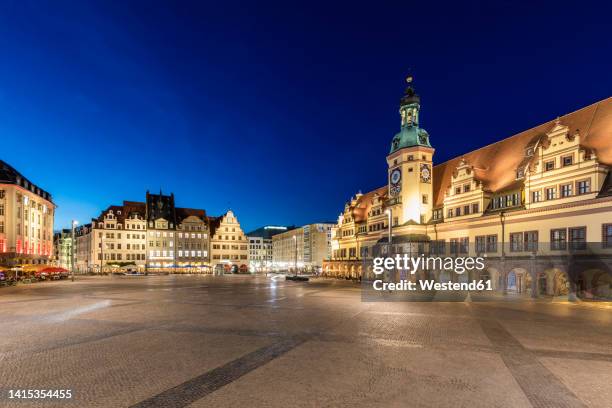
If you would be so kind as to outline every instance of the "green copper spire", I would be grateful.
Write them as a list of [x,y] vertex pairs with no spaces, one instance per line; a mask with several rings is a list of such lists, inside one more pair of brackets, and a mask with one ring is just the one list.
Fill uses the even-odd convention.
[[412,79],[410,75],[406,80],[409,85],[406,89],[403,96],[400,101],[401,131],[394,136],[391,145],[390,154],[405,147],[423,146],[430,147],[428,132],[419,127],[420,98],[411,85]]

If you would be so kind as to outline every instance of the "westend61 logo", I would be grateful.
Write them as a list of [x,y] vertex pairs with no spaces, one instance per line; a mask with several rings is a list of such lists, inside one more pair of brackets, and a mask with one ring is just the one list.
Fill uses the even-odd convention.
[[[396,271],[408,273],[414,275],[419,271],[451,271],[459,275],[463,274],[467,271],[481,271],[485,269],[484,257],[434,257],[422,255],[417,257],[412,257],[406,254],[397,254],[393,257],[373,257],[373,273],[379,278],[387,272]],[[491,280],[476,280],[468,282],[438,282],[432,279],[419,279],[415,282],[407,279],[402,279],[397,282],[388,282],[383,279],[375,279],[372,284],[374,289],[378,291],[388,290],[395,291],[413,291],[418,290],[429,291],[434,290],[438,291],[493,290]]]

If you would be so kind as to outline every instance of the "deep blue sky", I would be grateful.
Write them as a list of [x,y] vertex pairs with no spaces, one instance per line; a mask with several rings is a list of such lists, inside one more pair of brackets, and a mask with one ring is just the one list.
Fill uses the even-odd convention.
[[72,217],[84,223],[108,205],[126,200],[143,200],[146,189],[175,193],[178,206],[204,208],[214,216],[232,207],[247,231],[264,224],[296,224],[335,219],[348,198],[360,189],[366,191],[385,184],[386,156],[392,135],[399,130],[398,101],[403,91],[405,74],[411,69],[422,100],[421,123],[430,133],[437,163],[612,95],[612,51],[609,8],[587,2],[488,3],[404,1],[396,3],[317,2],[166,2],[2,1],[0,5],[0,156],[32,181],[52,193],[57,206],[56,228],[67,226]]

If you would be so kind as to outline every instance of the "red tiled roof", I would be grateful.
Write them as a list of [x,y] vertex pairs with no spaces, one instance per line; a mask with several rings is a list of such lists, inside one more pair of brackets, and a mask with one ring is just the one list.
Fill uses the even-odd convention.
[[[438,207],[443,205],[444,191],[450,186],[452,174],[463,157],[468,164],[474,167],[476,178],[483,182],[484,188],[493,192],[507,190],[516,182],[516,170],[525,157],[525,150],[528,145],[543,136],[555,126],[555,119],[515,135],[434,166],[433,177],[434,206]],[[581,147],[596,150],[599,161],[605,164],[612,164],[612,97],[560,117],[560,123],[569,128],[570,135],[579,131]]]
[[[439,207],[443,205],[444,195],[445,190],[450,186],[452,175],[462,159],[474,168],[475,177],[482,182],[485,189],[494,192],[507,190],[517,187],[516,170],[524,162],[526,146],[534,143],[552,129],[555,125],[555,118],[540,125],[507,138],[434,166],[433,173],[433,184],[434,206]],[[581,147],[595,151],[600,162],[605,164],[612,165],[612,96],[601,101],[560,117],[560,124],[569,127],[570,134],[574,134],[579,130]],[[360,197],[354,207],[353,213],[356,222],[364,221],[371,204],[374,193],[387,194],[387,185],[365,194]]]

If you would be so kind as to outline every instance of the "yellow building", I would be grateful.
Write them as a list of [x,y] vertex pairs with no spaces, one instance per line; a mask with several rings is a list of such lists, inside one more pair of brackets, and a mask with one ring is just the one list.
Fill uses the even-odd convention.
[[[387,185],[364,194],[357,194],[346,204],[333,231],[332,260],[324,264],[324,275],[359,279],[372,276],[368,261],[377,246],[387,245],[390,233],[392,246],[407,248],[419,242],[419,251],[470,255],[487,255],[490,267],[481,274],[490,278],[495,288],[522,293],[554,295],[573,293],[585,296],[609,296],[612,279],[606,267],[591,265],[588,273],[575,277],[567,264],[567,255],[585,255],[582,259],[594,263],[593,250],[608,260],[612,252],[612,182],[609,167],[612,163],[612,97],[547,122],[518,134],[440,164],[433,165],[435,150],[428,134],[419,124],[420,98],[409,85],[400,103],[401,129],[393,138],[387,159],[388,176]],[[525,259],[534,259],[533,268],[525,268]]]
[[8,164],[0,160],[0,264],[9,266],[24,264],[49,264],[53,256],[53,231],[55,207],[50,194],[32,183]]
[[331,231],[334,225],[331,223],[313,223],[281,233],[277,234],[272,237],[272,253],[273,269],[279,271],[286,271],[296,269],[310,271],[320,268],[324,260],[330,259],[331,255]]
[[230,272],[235,273],[239,272],[244,273],[248,272],[248,267],[249,241],[241,228],[238,220],[233,211],[228,210],[227,213],[219,217],[211,218],[210,222],[211,238],[211,254],[212,256],[211,265],[217,273]]

